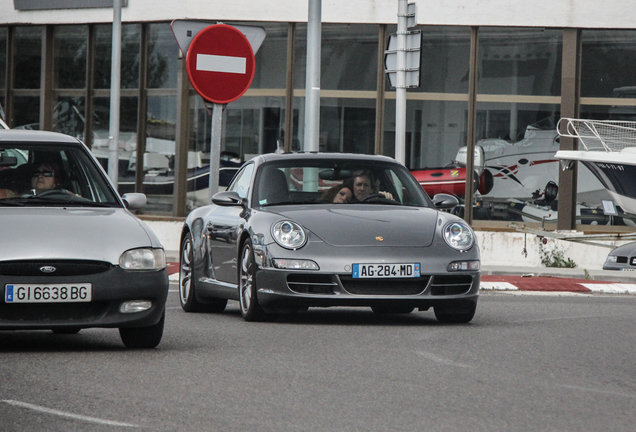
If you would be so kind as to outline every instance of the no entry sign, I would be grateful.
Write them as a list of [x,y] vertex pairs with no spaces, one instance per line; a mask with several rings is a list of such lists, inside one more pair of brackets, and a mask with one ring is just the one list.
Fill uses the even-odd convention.
[[253,79],[255,67],[254,54],[250,43],[243,33],[232,26],[221,24],[216,24],[208,27],[199,32],[192,41],[187,51],[186,62],[187,72],[191,83],[197,92],[208,101],[220,104],[227,104],[241,97],[248,89]]

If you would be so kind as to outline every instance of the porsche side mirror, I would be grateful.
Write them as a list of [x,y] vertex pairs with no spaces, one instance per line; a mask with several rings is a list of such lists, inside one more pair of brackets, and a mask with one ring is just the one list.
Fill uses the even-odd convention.
[[436,208],[441,209],[450,209],[455,207],[459,204],[459,200],[455,196],[448,194],[443,193],[439,193],[434,196],[432,200]]
[[243,199],[239,196],[237,192],[233,191],[225,191],[216,193],[212,197],[212,203],[221,206],[243,206]]

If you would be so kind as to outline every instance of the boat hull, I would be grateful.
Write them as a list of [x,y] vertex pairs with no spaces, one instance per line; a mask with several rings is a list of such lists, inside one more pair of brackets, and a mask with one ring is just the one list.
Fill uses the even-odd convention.
[[560,160],[569,161],[579,161],[592,172],[595,176],[606,189],[619,206],[627,213],[636,215],[636,148],[626,148],[619,152],[583,151],[560,151],[556,153],[555,157]]

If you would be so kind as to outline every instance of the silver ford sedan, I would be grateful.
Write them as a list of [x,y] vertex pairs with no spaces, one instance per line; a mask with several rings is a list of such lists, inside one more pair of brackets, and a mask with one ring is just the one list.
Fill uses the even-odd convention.
[[243,318],[249,321],[265,319],[269,313],[305,310],[310,307],[367,306],[377,313],[410,313],[416,308],[423,311],[433,308],[437,320],[449,323],[465,323],[473,320],[478,299],[480,280],[480,253],[471,227],[461,219],[443,210],[458,205],[457,198],[442,193],[430,199],[409,171],[395,160],[381,156],[315,153],[261,155],[246,163],[233,179],[227,190],[214,195],[212,204],[196,209],[189,214],[183,227],[180,252],[180,299],[182,308],[188,312],[203,311],[222,312],[229,300],[238,300]]
[[75,138],[57,133],[19,130],[0,130],[0,212],[3,222],[0,226],[0,236],[3,246],[0,250],[0,284],[3,294],[0,304],[0,330],[29,330],[48,329],[56,333],[76,333],[82,329],[94,327],[118,328],[124,345],[131,348],[154,348],[160,343],[163,334],[168,281],[164,250],[155,234],[128,209],[144,208],[146,201],[144,194],[127,194],[120,198],[104,171],[85,145]]

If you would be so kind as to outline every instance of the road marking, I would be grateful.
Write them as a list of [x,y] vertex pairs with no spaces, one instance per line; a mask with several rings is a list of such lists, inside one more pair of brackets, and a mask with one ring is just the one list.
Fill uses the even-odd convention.
[[636,294],[636,284],[613,283],[603,284],[593,284],[581,283],[581,285],[589,289],[594,292],[610,293],[631,294]]
[[214,72],[218,72],[242,74],[246,74],[246,67],[247,59],[244,57],[239,57],[201,54],[197,54],[196,63],[196,70]]
[[2,400],[2,402],[12,405],[40,412],[83,421],[100,424],[111,426],[128,427],[140,427],[137,425],[101,419],[99,418],[75,414],[71,413],[48,408],[23,402],[12,400]]
[[508,291],[512,290],[516,291],[519,288],[507,282],[487,282],[481,281],[480,284],[480,288],[484,290],[508,290]]

